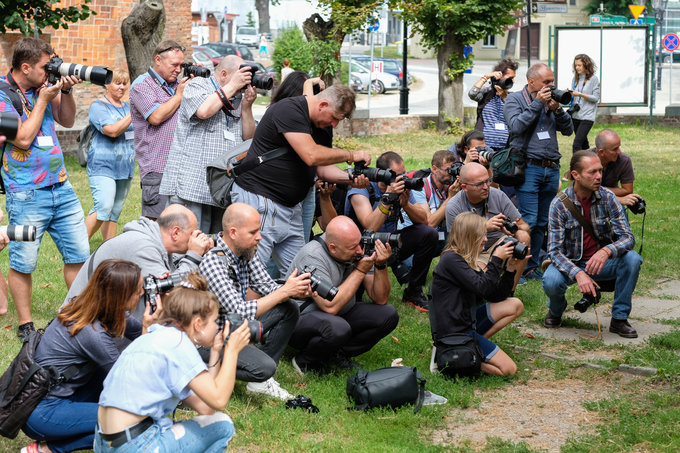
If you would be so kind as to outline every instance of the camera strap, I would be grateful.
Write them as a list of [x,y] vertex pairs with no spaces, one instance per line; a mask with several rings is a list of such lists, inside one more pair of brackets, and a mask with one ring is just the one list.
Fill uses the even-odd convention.
[[163,89],[166,93],[167,94],[172,97],[176,93],[169,86],[165,80],[160,79],[160,76],[150,67],[147,72],[152,78],[157,85]]
[[595,234],[592,224],[586,220],[584,216],[580,213],[572,201],[565,192],[558,192],[557,197],[571,213],[574,217],[581,225],[586,231],[598,244],[600,246],[599,242],[600,242]]

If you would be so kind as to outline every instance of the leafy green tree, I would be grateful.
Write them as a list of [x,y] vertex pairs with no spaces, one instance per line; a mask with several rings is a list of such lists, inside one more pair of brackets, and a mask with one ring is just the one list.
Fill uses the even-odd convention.
[[420,34],[422,44],[436,52],[439,70],[438,117],[437,125],[441,130],[447,127],[447,118],[463,118],[463,72],[471,66],[473,55],[463,58],[463,49],[465,45],[470,45],[488,35],[504,32],[504,26],[513,24],[515,20],[512,12],[522,8],[523,0],[396,0],[391,6],[403,10],[402,17],[407,20],[411,31]]
[[81,5],[66,7],[52,7],[56,0],[0,0],[0,34],[8,31],[17,30],[26,35],[32,34],[34,23],[40,31],[51,26],[56,29],[63,28],[68,30],[68,24],[87,19],[91,14],[96,15],[95,11],[91,10],[88,5],[91,0],[82,0]]
[[249,11],[246,16],[246,25],[249,26],[254,27],[257,25],[255,20],[254,19],[252,11]]
[[274,41],[274,50],[272,54],[272,58],[276,72],[280,73],[282,66],[283,59],[289,59],[291,68],[309,73],[312,68],[313,61],[312,50],[308,42],[299,28],[295,27],[283,30],[278,38]]

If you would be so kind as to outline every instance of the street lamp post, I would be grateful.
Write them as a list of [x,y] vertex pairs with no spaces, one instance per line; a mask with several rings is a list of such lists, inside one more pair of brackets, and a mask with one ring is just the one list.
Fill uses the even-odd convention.
[[409,93],[407,71],[407,23],[404,19],[403,30],[403,37],[402,64],[403,68],[402,73],[402,82],[399,90],[400,92],[400,103],[399,112],[402,116],[408,114],[409,109],[408,105],[409,99]]
[[[661,62],[663,55],[663,53],[660,48],[661,44],[660,41],[657,45],[657,29],[662,26],[665,11],[667,3],[667,0],[652,0],[652,6],[654,9],[655,24],[653,25],[652,40],[652,76],[650,103],[650,116],[649,120],[650,126],[653,125],[653,111],[656,101],[656,95],[657,87],[655,81],[655,66],[656,66],[659,83],[661,78]],[[656,54],[658,50],[659,54],[659,57],[657,62]]]

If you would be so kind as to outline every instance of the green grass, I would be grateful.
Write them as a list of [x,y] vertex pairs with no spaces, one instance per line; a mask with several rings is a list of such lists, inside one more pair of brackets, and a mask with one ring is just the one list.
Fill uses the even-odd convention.
[[[227,410],[235,422],[237,435],[230,445],[240,451],[353,451],[398,452],[477,451],[478,446],[462,444],[454,448],[432,445],[431,433],[446,427],[452,408],[476,407],[481,403],[478,390],[493,390],[523,383],[537,374],[546,379],[570,378],[612,382],[616,389],[609,399],[588,404],[588,409],[599,415],[596,435],[574,434],[563,448],[564,452],[679,451],[680,441],[676,433],[680,415],[680,399],[677,395],[680,372],[678,322],[669,323],[675,329],[640,346],[605,346],[598,341],[562,342],[538,337],[529,339],[515,323],[493,338],[520,365],[518,374],[510,378],[485,377],[475,382],[453,381],[429,374],[430,338],[428,316],[400,303],[402,289],[393,282],[393,289],[390,301],[399,311],[400,321],[395,331],[355,361],[368,370],[388,366],[393,358],[402,357],[405,365],[417,366],[427,380],[427,388],[450,399],[448,405],[423,408],[416,416],[409,409],[362,412],[349,411],[345,388],[347,374],[298,378],[290,365],[290,352],[282,360],[276,377],[290,393],[308,395],[320,409],[319,415],[287,410],[278,402],[246,395],[243,383],[238,383]],[[646,199],[648,212],[645,228],[644,262],[636,294],[646,296],[660,278],[679,279],[677,259],[680,254],[680,157],[677,152],[678,130],[674,128],[653,128],[613,125],[614,129],[622,136],[623,150],[631,155],[636,169],[636,191]],[[393,150],[405,157],[407,169],[428,167],[432,152],[452,145],[458,138],[420,131],[404,134],[356,139],[337,139],[337,145],[370,151],[374,161],[381,152]],[[43,326],[54,316],[66,293],[62,275],[63,265],[52,239],[43,240],[37,272],[34,276],[33,315],[37,326]],[[546,359],[533,353],[547,348],[569,351],[575,355],[595,350],[618,358],[611,362],[601,362],[608,370],[581,370],[578,363]],[[516,291],[526,306],[519,324],[537,327],[545,314],[546,298],[538,282],[531,281]],[[0,330],[0,367],[3,371],[20,348],[16,335],[17,318],[12,303]],[[87,214],[92,205],[86,174],[73,157],[65,160],[73,184]],[[659,375],[654,378],[623,380],[610,371],[620,363],[659,368]],[[138,218],[140,211],[139,179],[137,174],[120,220],[119,231],[126,222]],[[513,443],[490,438],[483,452],[534,452],[527,443]],[[0,439],[0,451],[16,451],[31,441],[21,433],[16,440]],[[560,137],[564,169],[571,152],[571,139]],[[632,228],[639,239],[642,220],[641,216],[630,216]],[[571,305],[579,298],[578,291],[572,286],[567,295]],[[102,240],[98,232],[90,242],[93,251]],[[6,257],[0,264],[0,269],[7,275],[8,265]],[[604,126],[595,125],[591,138]],[[605,294],[605,301],[611,301],[611,294]]]

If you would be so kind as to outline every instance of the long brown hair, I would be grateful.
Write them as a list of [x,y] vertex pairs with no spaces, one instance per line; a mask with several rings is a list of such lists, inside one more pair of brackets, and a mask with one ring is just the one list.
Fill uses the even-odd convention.
[[485,219],[476,213],[467,212],[458,215],[454,219],[446,246],[444,252],[451,250],[458,254],[467,262],[469,266],[475,270],[480,270],[476,262],[480,254],[480,242],[486,233],[485,223]]
[[586,81],[591,78],[595,74],[596,66],[592,59],[586,54],[579,54],[574,57],[573,68],[574,72],[576,75],[576,80],[578,80],[578,74],[576,74],[575,65],[576,60],[581,60],[584,66],[585,76]]
[[81,294],[73,298],[67,305],[63,307],[57,318],[60,323],[67,327],[71,336],[75,336],[84,327],[98,320],[109,334],[115,337],[123,337],[126,321],[125,313],[128,309],[127,304],[131,297],[137,292],[141,274],[141,268],[132,262],[116,259],[108,259],[101,262],[90,279]]
[[184,328],[189,326],[193,318],[197,315],[202,319],[208,318],[218,307],[218,301],[216,297],[212,292],[208,291],[208,283],[206,279],[196,271],[188,274],[187,281],[193,288],[182,286],[175,287],[163,300],[163,307],[162,312],[158,321],[159,324],[170,324],[175,323]]

